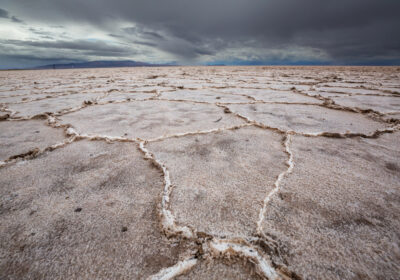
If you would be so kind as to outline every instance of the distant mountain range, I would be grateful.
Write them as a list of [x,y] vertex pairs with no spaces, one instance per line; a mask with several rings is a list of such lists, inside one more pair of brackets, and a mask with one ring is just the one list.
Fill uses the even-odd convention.
[[63,69],[84,68],[100,68],[123,67],[148,67],[167,66],[171,66],[175,64],[153,64],[128,60],[123,60],[125,61],[95,61],[75,63],[59,64],[52,64],[40,66],[32,68],[33,69]]

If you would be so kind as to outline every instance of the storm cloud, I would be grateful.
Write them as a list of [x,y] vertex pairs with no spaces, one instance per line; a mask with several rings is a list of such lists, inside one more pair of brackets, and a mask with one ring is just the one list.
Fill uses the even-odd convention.
[[0,8],[0,18],[9,18],[8,11],[5,10]]
[[[23,55],[25,64],[30,51],[37,63],[38,50],[46,49],[50,51],[49,55],[63,61],[71,59],[90,60],[105,58],[128,59],[159,63],[174,61],[183,64],[205,64],[210,63],[247,64],[400,64],[400,38],[397,34],[400,29],[400,0],[338,0],[334,1],[308,0],[235,0],[207,0],[199,1],[177,0],[161,1],[117,0],[113,1],[99,0],[77,1],[48,0],[36,1],[22,0],[16,1],[4,0],[0,10],[0,35],[3,40],[0,44],[7,44],[4,52],[0,54],[2,57]],[[7,30],[14,30],[14,34],[7,34]],[[1,65],[2,68],[14,65]]]

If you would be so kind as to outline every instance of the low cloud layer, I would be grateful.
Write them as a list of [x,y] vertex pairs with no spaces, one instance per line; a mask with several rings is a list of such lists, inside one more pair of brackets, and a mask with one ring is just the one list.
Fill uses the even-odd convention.
[[113,1],[99,0],[78,1],[46,0],[37,1],[23,0],[3,0],[0,9],[0,58],[2,62],[1,68],[32,66],[36,63],[47,62],[62,62],[107,59],[127,59],[157,63],[174,62],[181,64],[207,64],[211,63],[244,64],[400,64],[400,38],[397,34],[400,29],[400,18],[398,14],[400,7],[400,0],[341,0],[331,1],[309,0],[275,0],[253,1],[243,0],[195,1],[179,0],[161,1],[117,0]]

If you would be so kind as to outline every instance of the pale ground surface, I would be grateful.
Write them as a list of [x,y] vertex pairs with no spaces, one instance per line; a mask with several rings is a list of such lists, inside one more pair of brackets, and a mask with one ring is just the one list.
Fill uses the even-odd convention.
[[400,270],[400,68],[327,67],[173,67],[169,68],[140,68],[27,71],[0,71],[0,279],[183,279],[398,279]]
[[255,127],[248,127],[224,132],[167,139],[159,142],[150,143],[148,148],[170,169],[172,183],[176,186],[171,197],[173,203],[171,207],[178,223],[191,225],[198,231],[207,233],[220,237],[245,237],[251,235],[256,229],[259,211],[263,205],[262,200],[266,193],[272,190],[274,182],[279,173],[286,168],[285,164],[286,158],[281,142],[282,136],[274,132]]
[[35,149],[42,150],[48,147],[64,141],[64,133],[62,129],[55,129],[48,126],[45,120],[27,120],[25,121],[4,121],[0,122],[0,161],[4,161],[10,157],[28,153],[35,150]]
[[368,278],[391,279],[400,268],[400,214],[399,210],[400,198],[400,133],[382,135],[377,139],[333,139],[309,138],[298,136],[293,137],[291,149],[294,155],[295,169],[282,183],[280,193],[268,205],[264,222],[264,229],[266,233],[278,236],[285,250],[281,257],[286,260],[290,269],[307,278],[312,278],[316,275],[322,275],[326,278],[351,279],[355,277]]
[[246,265],[241,262],[235,262],[225,263],[219,260],[213,260],[211,261],[204,261],[200,263],[191,271],[187,274],[178,277],[175,279],[182,280],[190,280],[188,279],[198,280],[211,279],[209,280],[230,279],[250,279],[261,280],[262,278],[256,274],[251,269],[251,265]]
[[376,121],[371,120],[364,116],[356,113],[340,111],[314,105],[282,104],[247,104],[245,105],[230,105],[232,111],[273,128],[276,128],[283,131],[294,131],[298,133],[317,133],[321,132],[344,133],[348,132],[370,134],[379,129],[383,129],[386,125]]
[[75,129],[80,133],[86,133],[92,135],[124,136],[132,138],[151,139],[166,135],[172,135],[189,131],[193,132],[199,130],[207,130],[215,128],[220,128],[232,126],[244,123],[244,121],[230,114],[224,114],[222,109],[210,104],[199,104],[153,100],[147,100],[143,101],[135,101],[123,103],[113,103],[102,105],[91,106],[86,109],[70,113],[60,117],[60,123],[65,124],[72,124]]

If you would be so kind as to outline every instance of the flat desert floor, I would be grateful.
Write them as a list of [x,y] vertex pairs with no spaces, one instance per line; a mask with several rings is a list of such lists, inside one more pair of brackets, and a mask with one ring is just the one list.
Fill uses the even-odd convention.
[[0,71],[0,279],[363,279],[399,279],[400,269],[400,67],[163,67],[155,68],[75,69],[70,70]]

